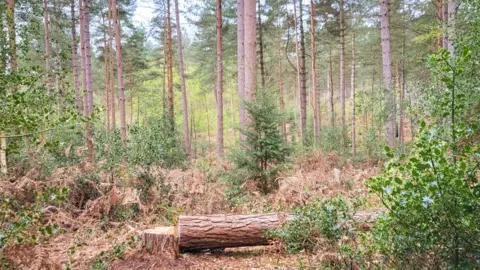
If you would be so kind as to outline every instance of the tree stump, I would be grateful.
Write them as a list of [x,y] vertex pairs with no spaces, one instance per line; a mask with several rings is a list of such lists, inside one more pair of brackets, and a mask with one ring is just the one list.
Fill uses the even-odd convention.
[[250,246],[267,245],[268,241],[265,234],[268,230],[274,229],[280,227],[282,223],[292,217],[289,215],[270,213],[272,214],[247,214],[243,215],[235,214],[224,214],[201,216],[180,216],[178,226],[179,242],[179,246],[182,251],[187,251],[233,247]]
[[172,258],[177,258],[179,252],[178,239],[175,231],[175,227],[155,227],[157,228],[146,230],[144,232],[144,246],[146,250],[153,254],[159,253],[167,257]]

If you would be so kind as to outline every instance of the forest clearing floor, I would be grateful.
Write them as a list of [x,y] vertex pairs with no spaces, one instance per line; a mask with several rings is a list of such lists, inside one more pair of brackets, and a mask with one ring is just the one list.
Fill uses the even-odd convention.
[[[208,176],[208,172],[199,168],[168,170],[156,167],[148,168],[149,178],[162,179],[164,186],[168,186],[167,191],[153,184],[145,195],[133,187],[144,185],[147,177],[141,176],[133,177],[129,185],[112,184],[110,175],[98,173],[99,177],[94,183],[90,180],[78,181],[87,174],[82,166],[57,169],[47,181],[35,181],[34,171],[7,186],[5,181],[0,189],[4,193],[17,192],[16,196],[25,196],[26,192],[40,187],[67,186],[72,190],[66,205],[56,208],[46,209],[46,224],[59,224],[62,232],[37,246],[22,245],[20,250],[14,248],[5,251],[6,257],[11,256],[11,261],[28,261],[33,253],[45,260],[44,264],[73,269],[161,269],[294,269],[323,261],[328,252],[320,254],[287,254],[279,244],[263,247],[230,248],[220,252],[196,253],[185,253],[175,260],[146,253],[142,248],[142,232],[147,229],[159,226],[170,226],[175,223],[179,214],[198,215],[217,213],[247,213],[288,212],[297,207],[319,199],[335,197],[340,194],[352,200],[361,197],[367,199],[363,209],[379,208],[379,201],[368,193],[363,181],[378,174],[378,165],[371,162],[356,163],[343,159],[335,153],[325,156],[318,154],[297,158],[292,169],[279,179],[280,186],[277,191],[266,196],[259,193],[254,183],[245,182],[243,188],[249,191],[239,204],[232,206],[225,193],[226,184]],[[131,216],[127,206],[138,204],[137,214]],[[141,195],[147,199],[141,200]],[[169,205],[164,202],[168,199]]]

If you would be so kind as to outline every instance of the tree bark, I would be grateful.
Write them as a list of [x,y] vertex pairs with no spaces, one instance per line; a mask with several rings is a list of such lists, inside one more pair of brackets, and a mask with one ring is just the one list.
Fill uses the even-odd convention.
[[442,14],[441,13],[442,31],[442,48],[444,49],[448,49],[448,32],[447,34],[448,28],[448,0],[440,0],[441,4]]
[[133,113],[134,115],[133,108],[133,77],[132,64],[132,60],[130,61],[129,70],[129,77],[130,99],[129,104],[130,102],[130,124],[132,127],[133,123]]
[[351,81],[351,95],[352,117],[351,121],[352,125],[351,137],[352,141],[352,154],[355,158],[356,152],[356,134],[355,103],[355,34],[353,34],[352,37],[352,60]]
[[184,137],[185,150],[187,158],[190,158],[191,154],[191,147],[189,130],[188,119],[188,111],[187,92],[186,87],[184,66],[183,55],[182,32],[181,33],[180,18],[179,13],[178,0],[174,0],[175,4],[176,26],[177,35],[178,57],[180,77],[181,82],[182,100],[183,115]]
[[256,73],[257,75],[256,68],[257,64],[256,55],[256,0],[244,0],[244,27],[245,59],[245,99],[248,100],[252,99],[256,91]]
[[[244,42],[245,36],[244,30],[245,25],[244,16],[244,0],[237,0],[237,89],[239,97],[239,126],[241,129],[245,128],[246,111],[244,106],[245,92],[245,46]],[[239,138],[244,139],[244,135],[241,133]]]
[[[109,73],[107,54],[106,30],[104,28],[103,35],[104,46],[103,51],[104,64],[105,92],[105,106],[106,104],[105,116],[106,130],[108,134],[110,127],[110,97],[109,98],[110,93],[109,84],[110,86],[109,80],[109,76],[108,71]],[[106,26],[103,14],[102,15],[102,22],[104,26]]]
[[180,216],[178,225],[179,243],[180,249],[184,251],[193,250],[210,249],[231,247],[250,246],[264,245],[268,244],[268,240],[265,235],[266,231],[279,227],[289,217],[276,214],[248,214],[244,215],[232,214],[217,214],[219,215],[199,216]]
[[313,105],[314,112],[313,123],[314,142],[314,146],[318,146],[319,137],[319,133],[320,129],[318,115],[317,90],[316,66],[316,58],[315,53],[316,55],[315,42],[315,21],[314,4],[313,0],[311,0],[310,6],[311,36],[311,44],[312,66],[312,83]]
[[329,98],[330,119],[331,127],[334,128],[335,126],[335,115],[334,98],[334,94],[333,75],[333,69],[332,50],[330,45],[329,50]]
[[[14,0],[7,0],[7,19],[8,29],[10,56],[10,67],[12,72],[17,72],[17,59],[16,46],[15,23],[14,17],[15,11],[15,4]],[[8,172],[6,151],[7,147],[7,141],[5,137],[5,133],[2,131],[0,131],[0,173],[5,174]],[[13,93],[15,90],[15,88],[11,88],[10,91]]]
[[[268,213],[263,214],[218,214],[202,216],[179,216],[178,228],[179,246],[180,250],[188,251],[223,248],[233,247],[267,245],[268,239],[265,234],[269,230],[278,228],[285,222],[295,219],[295,215],[290,214]],[[353,219],[360,223],[368,224],[373,222],[382,211],[381,209],[360,211],[354,214]],[[363,225],[362,228],[366,229]]]
[[261,16],[262,14],[261,10],[261,5],[260,0],[258,0],[258,26],[259,46],[260,65],[261,77],[261,84],[262,88],[265,88],[265,71],[264,54],[263,33]]
[[224,141],[223,134],[223,75],[223,59],[222,36],[222,0],[216,0],[216,12],[217,44],[217,83],[216,88],[217,92],[216,95],[217,117],[217,142],[216,146],[217,154],[217,163],[220,165],[223,158],[223,145]]
[[119,99],[120,115],[121,135],[123,146],[124,148],[126,145],[126,140],[127,136],[126,131],[126,124],[125,103],[124,84],[123,71],[122,48],[121,41],[120,22],[118,16],[118,9],[117,5],[116,0],[112,0],[113,21],[115,25],[115,33],[116,53],[117,75],[118,89]]
[[173,75],[173,60],[172,37],[171,15],[170,8],[170,0],[167,0],[167,55],[168,62],[167,71],[168,82],[167,87],[167,104],[170,122],[171,122],[171,129],[174,130],[174,122],[175,124],[174,115],[174,98]]
[[144,231],[144,248],[152,254],[160,254],[169,258],[174,259],[178,257],[179,251],[178,238],[175,232],[175,227],[157,227],[157,228]]
[[391,147],[395,147],[395,111],[394,98],[392,88],[391,54],[390,32],[389,9],[389,4],[388,0],[380,0],[381,32],[382,60],[383,66],[382,70],[383,80],[383,88],[385,92],[386,97],[384,106],[386,110],[385,135],[387,142]]
[[300,70],[301,79],[300,100],[301,109],[300,114],[301,119],[300,120],[301,123],[302,137],[303,142],[306,138],[306,128],[307,106],[307,100],[306,77],[306,60],[305,39],[303,23],[303,7],[302,0],[299,0],[299,17],[300,39],[300,51],[301,55]]
[[75,0],[71,0],[71,19],[72,23],[71,27],[72,39],[72,55],[74,84],[75,102],[78,114],[81,114],[83,110],[83,105],[82,98],[80,90],[79,76],[78,65],[78,47],[76,30],[75,9]]
[[[294,19],[293,17],[295,32],[296,56],[297,84],[298,93],[300,97],[300,130],[302,141],[304,137],[304,131],[302,122],[303,117],[302,98],[302,83],[301,64],[301,60],[300,47],[298,35],[297,19],[296,4],[296,0],[293,0],[293,4],[294,4],[293,8],[294,12]],[[293,105],[296,105],[296,101],[295,104]]]
[[454,55],[454,49],[455,31],[455,27],[456,7],[456,0],[448,0],[447,15],[448,13],[448,20],[447,33],[448,31],[447,47],[453,57]]
[[113,37],[114,39],[113,25],[112,21],[113,19],[113,15],[112,0],[108,0],[108,17],[109,39],[109,77],[110,89],[111,93],[110,96],[111,100],[110,104],[111,108],[110,107],[111,117],[111,127],[114,131],[116,128],[116,107],[115,103],[116,103],[115,93],[114,70],[114,63],[113,65],[114,60]]
[[[280,45],[281,47],[281,36],[280,31],[278,35],[277,50],[278,63],[279,71],[279,80],[280,100],[280,110],[283,114],[285,111],[284,93],[283,82],[283,72],[281,54]],[[286,129],[286,125],[285,121],[282,121],[281,126],[281,131],[285,141],[286,141],[286,136],[287,134]]]
[[50,60],[51,56],[50,45],[49,21],[48,6],[48,0],[44,0],[44,31],[45,51],[45,70],[47,73],[47,83],[46,83],[48,94],[51,94],[52,84],[50,73]]
[[342,131],[341,140],[341,147],[345,147],[346,123],[346,102],[345,97],[346,99],[345,75],[345,32],[344,9],[344,1],[340,0],[339,3],[340,12],[339,10],[340,28],[340,87],[341,109],[341,133]]

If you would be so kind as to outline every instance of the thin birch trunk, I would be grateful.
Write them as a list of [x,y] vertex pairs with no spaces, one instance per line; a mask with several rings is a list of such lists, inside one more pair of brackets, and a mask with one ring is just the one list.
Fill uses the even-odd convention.
[[332,128],[336,127],[335,126],[335,115],[334,98],[334,94],[333,75],[333,69],[332,50],[330,45],[329,52],[329,97],[330,123]]
[[448,34],[447,47],[453,57],[454,55],[454,50],[455,30],[455,24],[456,10],[456,0],[448,0],[447,14],[448,16],[448,23],[447,30]]

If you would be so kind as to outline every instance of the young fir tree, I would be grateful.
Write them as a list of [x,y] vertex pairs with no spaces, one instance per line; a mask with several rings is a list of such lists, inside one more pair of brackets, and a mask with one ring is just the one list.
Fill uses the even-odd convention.
[[288,145],[281,133],[279,128],[282,122],[283,116],[278,107],[277,97],[267,90],[260,89],[256,92],[254,100],[245,102],[245,106],[249,119],[245,129],[240,130],[245,139],[241,141],[241,149],[233,155],[233,162],[237,171],[246,173],[239,178],[244,179],[251,179],[255,181],[260,189],[265,193],[267,193],[274,189],[278,188],[278,184],[276,175],[283,164],[287,162],[290,152]]

